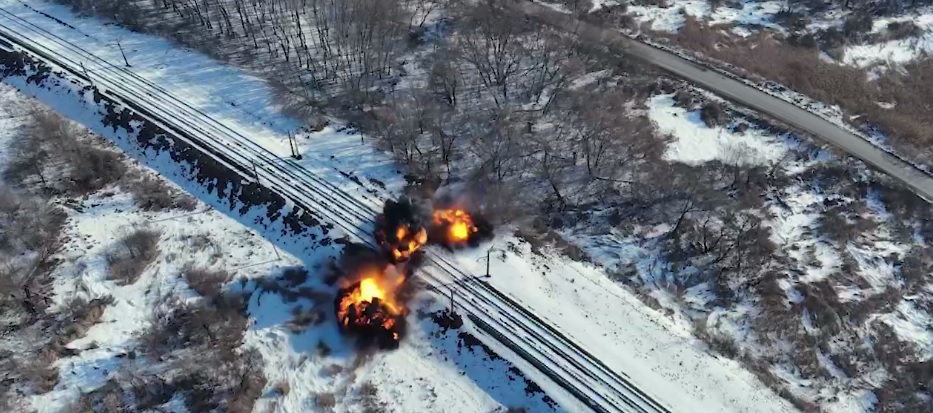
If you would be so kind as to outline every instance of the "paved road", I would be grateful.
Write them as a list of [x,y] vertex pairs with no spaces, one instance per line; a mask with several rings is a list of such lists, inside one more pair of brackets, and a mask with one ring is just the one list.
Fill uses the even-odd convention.
[[525,0],[504,0],[503,4],[540,21],[568,32],[574,32],[583,40],[607,45],[616,51],[641,60],[712,92],[724,98],[762,113],[800,130],[804,131],[837,147],[854,157],[858,158],[904,183],[928,201],[933,200],[933,177],[910,164],[873,145],[861,137],[815,114],[749,85],[706,68],[674,54],[635,40],[616,31],[585,22],[547,7]]

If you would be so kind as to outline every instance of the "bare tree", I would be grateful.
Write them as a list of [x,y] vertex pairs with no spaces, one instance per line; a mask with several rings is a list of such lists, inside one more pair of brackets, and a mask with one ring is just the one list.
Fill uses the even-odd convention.
[[497,106],[503,107],[509,104],[511,87],[518,75],[523,72],[527,50],[519,37],[524,31],[525,25],[521,19],[517,19],[505,10],[497,7],[483,5],[469,9],[464,24],[464,28],[456,40],[463,61],[470,67],[483,86],[493,93],[493,97]]

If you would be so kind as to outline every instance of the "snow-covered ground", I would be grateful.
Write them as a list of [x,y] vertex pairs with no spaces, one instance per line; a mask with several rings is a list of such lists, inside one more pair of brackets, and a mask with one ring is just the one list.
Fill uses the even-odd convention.
[[884,65],[892,67],[912,61],[933,51],[933,10],[923,10],[903,16],[875,18],[873,22],[872,34],[884,32],[889,24],[896,22],[902,23],[911,22],[916,25],[922,34],[918,37],[912,37],[896,40],[890,40],[872,44],[858,44],[846,46],[844,52],[843,63],[866,68],[878,65]]
[[773,163],[781,159],[787,151],[787,147],[777,138],[757,129],[753,128],[738,134],[728,125],[710,128],[702,120],[699,113],[675,105],[673,94],[667,95],[655,95],[648,100],[648,116],[655,124],[658,132],[675,137],[674,141],[668,145],[665,158],[672,161],[693,164],[699,164],[717,159],[727,164],[762,164]]
[[[638,24],[659,32],[675,33],[680,30],[688,15],[710,26],[719,25],[725,30],[742,37],[749,36],[764,28],[787,34],[789,30],[776,21],[776,15],[787,9],[784,1],[754,1],[744,0],[735,3],[737,7],[726,5],[714,8],[705,0],[668,0],[666,6],[652,5],[628,5],[627,10]],[[919,8],[894,16],[872,17],[872,28],[867,35],[883,35],[891,23],[913,23],[919,30],[920,35],[899,39],[864,42],[848,42],[843,48],[842,58],[839,63],[866,68],[881,66],[892,67],[912,61],[933,51],[933,11],[928,8]],[[841,28],[848,12],[832,9],[826,12],[810,13],[799,6],[807,19],[806,30],[813,32],[833,27]],[[611,4],[596,3],[600,7],[594,7],[594,11]]]
[[664,2],[668,7],[663,7],[656,5],[630,5],[627,9],[639,24],[644,25],[653,30],[674,33],[680,30],[688,15],[713,25],[728,25],[736,34],[745,35],[750,33],[746,27],[751,26],[758,26],[776,28],[781,27],[771,21],[771,17],[781,9],[785,2],[778,1],[764,1],[760,2],[747,0],[736,2],[741,8],[735,8],[724,5],[713,9],[708,1],[700,0],[669,0]]
[[[663,315],[645,307],[625,289],[612,283],[601,270],[552,258],[532,258],[525,251],[520,258],[509,252],[506,264],[495,264],[494,274],[510,274],[492,277],[494,285],[553,322],[575,340],[676,410],[702,411],[794,411],[787,403],[765,388],[736,364],[710,355],[681,329],[671,324]],[[125,31],[95,20],[75,17],[66,9],[35,1],[31,5],[72,24],[80,34],[13,2],[6,2],[7,9],[65,38],[81,36],[87,39],[83,47],[113,63],[121,60],[113,42],[119,39],[126,50],[134,72],[185,98],[189,103],[279,154],[288,154],[286,134],[297,127],[296,123],[277,113],[261,81],[241,71],[220,65],[202,56],[175,48],[167,41]],[[401,184],[395,165],[385,156],[366,145],[366,138],[343,131],[335,124],[324,131],[303,135],[299,140],[304,166],[325,176],[339,186],[367,195],[374,193],[380,198],[388,196]],[[483,264],[474,261],[480,257],[466,254],[457,262],[479,272]],[[360,179],[360,185],[341,174],[337,170]],[[512,240],[504,237],[495,243],[505,246]],[[613,317],[606,317],[607,308],[613,308]],[[386,191],[370,177],[386,184]],[[92,73],[96,68],[93,63],[87,66]],[[274,343],[287,340],[271,338]]]
[[[331,248],[321,248],[293,256],[282,249],[297,251],[286,239],[279,238],[281,229],[273,227],[265,231],[243,225],[252,222],[259,208],[241,216],[229,215],[226,201],[203,195],[194,212],[171,210],[152,212],[138,209],[132,197],[118,187],[111,187],[70,203],[59,256],[61,263],[54,269],[53,309],[79,297],[90,299],[111,296],[115,301],[105,309],[101,320],[82,337],[66,345],[78,354],[59,359],[55,365],[61,378],[53,391],[30,398],[37,412],[59,412],[84,393],[94,390],[121,373],[123,364],[131,362],[125,357],[138,349],[137,336],[151,325],[153,312],[162,305],[199,299],[180,274],[186,266],[226,271],[231,277],[226,289],[254,290],[257,281],[276,277],[285,267],[316,265],[337,252]],[[399,350],[368,355],[354,354],[351,343],[338,334],[333,320],[296,334],[288,327],[295,306],[316,304],[286,302],[279,293],[254,293],[247,309],[251,322],[243,347],[258,349],[263,356],[269,388],[285,381],[291,390],[286,395],[264,395],[256,410],[271,408],[287,412],[314,411],[316,394],[337,394],[337,411],[354,411],[354,399],[346,393],[365,381],[377,386],[379,403],[394,412],[488,412],[523,406],[531,411],[555,411],[539,391],[528,391],[535,386],[515,371],[512,364],[463,339],[474,332],[469,322],[458,330],[442,331],[432,319],[411,315],[409,335]],[[109,279],[105,255],[122,235],[142,227],[159,232],[158,256],[135,283],[121,285]],[[0,118],[4,119],[0,134],[0,161],[6,157],[5,150],[22,120],[23,109],[34,102],[6,84],[0,85]],[[430,296],[419,297],[415,307],[422,311],[438,311]],[[162,407],[165,411],[184,412],[180,399],[175,398]],[[332,350],[329,355],[314,353],[322,341]],[[310,285],[321,284],[318,274],[312,274]],[[150,175],[154,171],[136,165]],[[278,247],[265,239],[277,239]],[[186,188],[197,189],[193,183]]]
[[[734,142],[751,137],[759,155],[742,158],[751,166],[758,165],[786,172],[788,187],[766,190],[763,201],[775,254],[787,257],[778,264],[780,292],[777,298],[794,304],[786,310],[790,325],[773,330],[756,318],[771,317],[773,323],[786,323],[777,315],[764,316],[761,300],[741,301],[730,307],[712,306],[717,297],[704,282],[684,290],[666,285],[667,265],[650,240],[669,228],[637,228],[628,231],[595,229],[588,220],[565,232],[565,236],[586,247],[596,261],[608,268],[634,269],[633,274],[623,273],[637,288],[674,314],[674,324],[692,332],[698,320],[710,331],[729,337],[746,356],[774,363],[771,372],[785,382],[791,392],[830,412],[869,412],[894,406],[895,400],[880,400],[873,389],[893,379],[879,376],[888,374],[873,357],[887,357],[878,349],[877,322],[889,325],[902,348],[912,348],[911,355],[897,363],[930,359],[930,321],[929,304],[933,285],[927,282],[914,290],[904,286],[903,262],[915,248],[925,246],[927,241],[916,230],[917,224],[891,212],[899,202],[879,193],[881,185],[863,165],[843,160],[815,148],[791,133],[778,138],[754,125],[737,137],[728,129],[713,131],[700,121],[698,111],[675,107],[669,94],[648,98],[648,114],[660,132],[671,136],[666,155],[671,161],[695,164],[713,160],[735,163]],[[814,356],[815,369],[803,374],[796,365],[804,357],[795,343],[794,330],[832,337]],[[850,223],[863,219],[868,222],[849,239],[838,240],[829,233],[827,215],[841,212]],[[810,311],[837,312],[851,316],[842,332],[833,332],[832,324],[820,320]],[[823,308],[810,302],[821,284],[832,287],[825,299],[832,303]],[[862,185],[878,185],[863,198],[851,189]],[[789,342],[774,342],[772,334],[791,334]],[[842,168],[836,175],[822,176],[821,168]],[[693,147],[686,157],[678,155],[683,147]],[[852,356],[859,351],[869,351],[869,355]],[[851,367],[853,362],[867,367]],[[732,122],[744,122],[737,116]]]

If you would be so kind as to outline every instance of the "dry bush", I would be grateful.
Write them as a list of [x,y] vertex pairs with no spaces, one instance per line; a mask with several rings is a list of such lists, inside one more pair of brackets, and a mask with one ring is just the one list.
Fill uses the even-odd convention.
[[829,281],[825,280],[815,281],[815,282],[799,284],[798,289],[803,296],[803,300],[801,304],[808,310],[813,319],[814,326],[817,326],[821,334],[828,336],[834,335],[840,332],[845,326],[845,322],[841,316],[842,312],[842,305],[839,300],[838,295]]
[[378,389],[372,382],[366,381],[361,384],[358,390],[360,398],[360,401],[363,412],[382,412],[383,406],[378,397]]
[[277,394],[281,396],[285,396],[289,394],[290,390],[290,383],[284,379],[277,382],[274,389]]
[[[931,205],[914,192],[900,183],[885,178],[881,181],[872,183],[871,189],[877,193],[879,198],[884,205],[886,210],[893,215],[898,221],[905,222],[909,222],[919,220],[920,222],[927,221],[926,217],[931,213]],[[922,230],[920,235],[925,235]]]
[[866,37],[865,35],[872,30],[873,22],[873,17],[867,13],[862,11],[857,11],[848,15],[843,22],[842,31],[847,40],[854,42],[860,42]]
[[222,290],[223,285],[230,279],[230,275],[226,271],[220,270],[213,270],[202,268],[187,266],[181,271],[187,281],[189,286],[200,295],[207,298],[212,298],[218,296]]
[[721,103],[710,101],[703,105],[700,111],[700,118],[706,125],[708,127],[712,128],[726,125],[729,120],[727,114]]
[[847,303],[847,313],[851,324],[860,325],[878,314],[882,314],[890,312],[894,310],[896,305],[903,297],[903,292],[889,285],[881,292],[859,300]]
[[309,271],[304,267],[299,267],[290,267],[284,268],[279,278],[281,280],[289,287],[296,287],[306,282],[309,276]]
[[217,410],[233,413],[252,413],[255,402],[261,395],[266,383],[266,379],[262,372],[262,358],[257,351],[251,350],[239,357],[228,360],[219,359],[216,354],[206,349],[198,353],[197,361],[206,360],[202,368],[193,360],[188,360],[184,363],[187,368],[176,382],[179,387],[185,389],[185,403],[190,412],[212,412]]
[[318,357],[322,357],[320,358],[326,357],[330,354],[332,350],[331,349],[324,341],[319,341],[316,346],[315,351],[315,355]]
[[50,203],[27,194],[18,192],[0,182],[0,240],[0,255],[19,256],[29,252],[46,251],[50,252],[54,251],[63,225],[67,217],[63,210]]
[[137,337],[141,353],[151,360],[173,366],[174,375],[166,384],[184,391],[185,402],[189,411],[196,412],[218,411],[241,413],[251,412],[256,399],[261,395],[267,381],[262,373],[262,356],[254,350],[240,351],[248,322],[245,311],[246,303],[241,295],[221,294],[210,300],[200,300],[188,303],[171,303],[153,314],[151,327]]
[[[46,315],[46,319],[34,330],[30,324],[5,327],[5,335],[9,340],[22,342],[26,347],[19,353],[10,353],[4,356],[6,363],[0,363],[0,366],[9,368],[8,384],[20,389],[28,389],[37,394],[42,394],[51,390],[57,385],[59,378],[58,368],[54,364],[61,356],[70,352],[64,347],[69,343],[83,336],[95,324],[99,322],[104,311],[112,302],[110,296],[89,301],[80,298],[76,298],[65,304],[60,312]],[[0,310],[0,316],[6,319],[8,309]]]
[[117,182],[123,177],[127,170],[126,166],[123,162],[122,155],[114,151],[99,148],[90,144],[78,144],[69,152],[62,155],[63,160],[68,163],[70,170],[68,177],[71,183],[69,189],[73,194],[80,195],[91,193]]
[[109,277],[122,285],[135,283],[139,278],[144,270],[158,255],[158,243],[161,233],[155,230],[147,229],[139,229],[120,239],[114,248],[105,255],[109,268]]
[[48,350],[58,352],[67,344],[83,336],[94,325],[98,323],[107,307],[113,304],[113,298],[110,296],[100,297],[89,301],[82,298],[74,298],[64,305],[64,311],[57,315],[57,319],[50,330],[53,332],[51,340],[48,345]]
[[174,394],[178,389],[172,383],[153,373],[143,372],[127,367],[118,372],[120,381],[129,387],[129,391],[132,395],[135,405],[136,411],[144,411],[155,408],[170,401]]
[[694,96],[689,92],[683,89],[678,89],[674,94],[673,98],[675,105],[682,107],[689,110],[692,110],[695,100]]
[[324,311],[320,309],[316,309],[304,310],[300,307],[296,307],[293,313],[294,317],[288,321],[287,326],[292,333],[300,333],[306,331],[309,326],[318,325],[326,321],[326,315]]
[[901,341],[892,327],[886,323],[878,321],[873,323],[872,345],[875,356],[889,374],[888,378],[875,391],[878,401],[878,412],[911,412],[930,411],[931,405],[931,399],[920,395],[928,393],[933,382],[933,364],[930,360],[920,361],[914,344]]
[[102,413],[116,413],[136,411],[133,406],[127,405],[124,392],[117,380],[110,379],[103,386],[88,393],[82,394],[78,401],[71,405],[66,411],[70,412],[79,413],[99,412]]
[[765,33],[745,39],[730,37],[701,23],[694,18],[688,16],[682,29],[674,38],[680,44],[690,49],[735,65],[765,78],[788,86],[815,99],[832,104],[856,103],[861,107],[868,103],[867,94],[870,89],[865,75],[860,68],[827,64],[820,59],[819,50],[790,46],[770,37]]
[[327,411],[334,408],[336,405],[336,398],[334,394],[329,392],[325,392],[323,393],[316,393],[314,396],[314,401],[316,406]]
[[784,334],[795,330],[800,325],[799,314],[790,310],[790,302],[785,291],[780,286],[779,281],[782,277],[782,273],[774,272],[766,272],[754,287],[759,299],[761,313],[754,320],[754,329],[765,338],[773,334]]
[[[21,132],[21,139],[38,141],[34,145],[46,153],[46,156],[38,161],[59,160],[67,167],[62,182],[64,190],[75,195],[83,195],[98,190],[119,180],[125,173],[127,169],[118,152],[101,148],[81,137],[81,129],[62,116],[50,110],[35,107],[28,113],[29,120]],[[36,170],[38,174],[44,166],[39,165]]]
[[908,38],[918,37],[923,34],[923,30],[912,20],[906,21],[892,21],[886,26],[885,33],[886,39],[895,40],[900,40]]
[[321,374],[327,377],[334,377],[339,374],[344,370],[343,366],[336,364],[330,364],[321,368]]
[[109,380],[102,386],[92,391],[82,394],[79,399],[64,411],[71,413],[87,413],[91,412],[110,413],[117,413],[147,411],[167,403],[173,395],[176,389],[158,376],[129,369],[122,367],[117,376]]
[[843,245],[854,240],[859,235],[855,229],[854,225],[849,223],[848,219],[835,208],[823,213],[817,220],[817,224],[821,233],[825,235],[831,240],[838,244]]
[[37,394],[43,394],[49,392],[55,387],[59,380],[59,375],[58,368],[51,365],[58,359],[58,355],[49,351],[41,351],[36,359],[19,367],[20,371],[23,376],[32,386],[33,391]]
[[210,301],[204,300],[193,303],[178,303],[169,309],[157,311],[151,315],[152,325],[138,337],[141,352],[149,357],[157,359],[167,355],[177,349],[188,347],[204,347],[215,348],[214,352],[220,357],[231,359],[236,358],[232,351],[241,345],[248,321],[245,315],[246,303],[241,296],[233,294],[221,294]]
[[192,211],[197,207],[197,202],[194,198],[171,187],[165,182],[157,177],[146,175],[140,175],[132,179],[126,179],[123,186],[127,190],[132,193],[137,204],[142,210],[155,211],[170,209],[179,209],[187,211]]
[[899,274],[905,290],[908,294],[914,294],[921,288],[927,285],[929,274],[933,273],[933,247],[926,246],[914,245],[909,252],[905,254],[904,260],[901,264],[899,270]]

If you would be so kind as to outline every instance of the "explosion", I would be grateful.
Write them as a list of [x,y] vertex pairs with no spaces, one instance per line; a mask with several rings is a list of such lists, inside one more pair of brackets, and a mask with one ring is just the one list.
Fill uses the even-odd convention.
[[447,245],[461,245],[469,242],[472,236],[479,231],[473,220],[472,216],[466,211],[461,209],[442,209],[433,211],[433,223],[435,227],[440,229],[439,234],[444,238],[440,241]]
[[430,215],[426,211],[430,208],[419,204],[404,196],[398,201],[388,200],[384,207],[383,213],[377,216],[376,225],[374,236],[377,242],[387,254],[387,258],[394,263],[405,262],[412,258],[428,240],[428,234],[424,225],[425,217]]
[[398,293],[406,280],[405,276],[399,273],[396,267],[383,261],[364,264],[357,269],[355,274],[348,274],[346,278],[359,280],[339,290],[335,303],[335,311],[341,329],[356,336],[360,346],[376,345],[383,349],[397,348],[405,329],[405,317],[408,311],[404,302],[399,299]]
[[430,241],[450,248],[468,245],[475,246],[480,240],[492,237],[492,225],[480,215],[458,207],[434,209],[430,201],[417,201],[408,197],[402,197],[398,201],[390,200],[386,202],[382,213],[378,215],[373,235],[380,251],[375,251],[368,247],[357,244],[347,244],[342,257],[339,270],[343,280],[334,303],[340,330],[356,337],[358,344],[365,347],[375,345],[383,349],[395,349],[404,335],[408,310],[405,297],[411,293],[407,279],[420,262],[424,245]]

